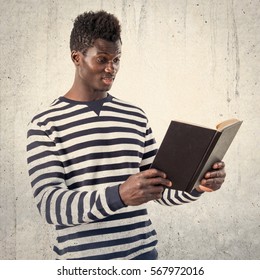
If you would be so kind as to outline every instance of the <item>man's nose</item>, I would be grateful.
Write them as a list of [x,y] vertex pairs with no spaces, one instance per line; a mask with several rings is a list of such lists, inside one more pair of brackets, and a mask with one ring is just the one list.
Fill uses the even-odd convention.
[[116,68],[118,68],[114,65],[113,61],[109,61],[106,66],[105,71],[108,73],[112,73],[112,74],[116,73]]

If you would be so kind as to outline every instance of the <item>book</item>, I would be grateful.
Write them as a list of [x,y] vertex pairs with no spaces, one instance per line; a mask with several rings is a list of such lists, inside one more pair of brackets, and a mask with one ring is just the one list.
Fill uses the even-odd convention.
[[159,148],[151,167],[158,169],[166,173],[168,179],[172,181],[173,185],[173,189],[190,192],[199,185],[206,172],[211,170],[214,163],[222,160],[238,131],[242,123],[242,121],[235,119],[229,119],[218,124],[215,129],[205,127],[194,124],[187,123],[179,121],[171,121],[167,131]]

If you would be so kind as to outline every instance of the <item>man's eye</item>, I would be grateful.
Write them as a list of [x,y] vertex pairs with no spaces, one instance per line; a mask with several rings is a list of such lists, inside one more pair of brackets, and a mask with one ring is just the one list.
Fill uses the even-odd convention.
[[106,58],[102,57],[98,57],[97,60],[97,62],[102,64],[107,62]]
[[117,64],[120,62],[120,58],[118,57],[114,59],[113,62]]

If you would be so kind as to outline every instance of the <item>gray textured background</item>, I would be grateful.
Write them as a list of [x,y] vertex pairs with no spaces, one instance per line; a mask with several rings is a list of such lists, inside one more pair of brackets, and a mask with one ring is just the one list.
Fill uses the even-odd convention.
[[33,115],[69,89],[73,81],[74,67],[70,60],[69,39],[73,19],[79,14],[87,10],[103,9],[116,14],[121,21],[123,30],[123,55],[121,68],[111,94],[140,106],[146,111],[159,145],[171,119],[180,119],[211,126],[227,118],[235,117],[244,120],[243,126],[225,158],[228,176],[222,189],[216,193],[206,194],[197,202],[189,205],[169,208],[150,203],[148,207],[160,240],[158,247],[161,259],[260,259],[259,162],[259,111],[260,73],[259,69],[260,41],[260,1],[230,0],[194,0],[108,1],[88,0],[40,1],[27,0],[13,1],[1,0],[0,21],[1,54],[0,71],[1,93],[0,98],[1,122],[0,126],[1,156],[0,181],[1,185],[0,206],[0,259],[46,259],[53,258],[51,248],[52,228],[44,224],[35,207],[27,174],[25,147],[27,124]]

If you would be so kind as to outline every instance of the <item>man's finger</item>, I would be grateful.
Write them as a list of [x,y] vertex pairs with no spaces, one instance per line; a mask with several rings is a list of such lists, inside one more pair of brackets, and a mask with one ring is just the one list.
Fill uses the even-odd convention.
[[221,161],[220,162],[216,162],[213,166],[213,169],[220,169],[225,167],[225,163]]
[[159,170],[153,168],[151,169],[146,170],[142,172],[141,171],[142,176],[146,178],[152,178],[157,177],[166,178],[166,174],[163,172]]
[[226,174],[226,173],[220,170],[216,171],[210,172],[208,172],[205,174],[205,178],[223,178],[221,177],[225,178]]

